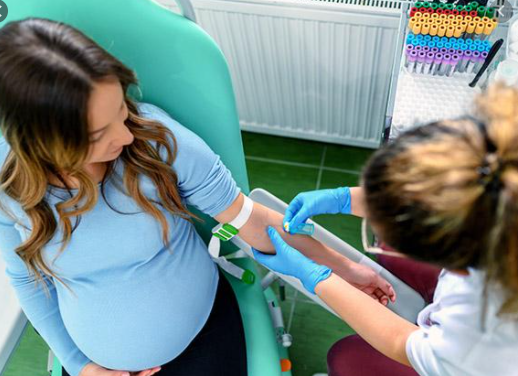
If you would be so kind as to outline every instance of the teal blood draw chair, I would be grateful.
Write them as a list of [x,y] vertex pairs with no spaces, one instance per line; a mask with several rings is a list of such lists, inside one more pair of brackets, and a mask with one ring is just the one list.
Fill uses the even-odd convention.
[[[172,117],[202,137],[221,158],[244,193],[248,194],[249,187],[233,89],[226,60],[213,39],[194,22],[194,12],[188,0],[177,0],[183,15],[176,14],[151,0],[21,0],[7,1],[10,13],[0,27],[11,21],[34,17],[42,17],[70,24],[90,37],[136,72],[139,82],[139,89],[133,86],[131,94],[137,101],[152,103],[167,111]],[[233,258],[233,262],[255,274],[257,280],[252,284],[248,284],[227,275],[237,296],[245,328],[249,376],[279,376],[290,375],[291,371],[281,372],[281,359],[287,359],[286,351],[279,344],[268,306],[275,299],[270,291],[263,292],[258,272],[253,261],[248,258]],[[211,228],[217,224],[210,218],[203,216],[204,222],[196,227],[206,242],[211,237]],[[61,376],[61,367],[58,360],[54,358],[52,376]],[[229,243],[223,243],[222,254],[232,253],[238,249]],[[0,364],[0,374],[3,368]]]

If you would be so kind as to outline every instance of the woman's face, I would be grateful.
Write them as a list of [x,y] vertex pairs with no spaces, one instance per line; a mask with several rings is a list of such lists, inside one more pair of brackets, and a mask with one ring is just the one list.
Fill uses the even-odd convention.
[[91,164],[111,161],[117,158],[122,151],[124,146],[130,145],[133,141],[134,137],[125,124],[125,121],[128,117],[128,109],[124,100],[124,93],[121,85],[118,79],[114,79],[107,81],[99,82],[95,84],[88,105],[88,116],[90,147],[89,153],[86,164]]

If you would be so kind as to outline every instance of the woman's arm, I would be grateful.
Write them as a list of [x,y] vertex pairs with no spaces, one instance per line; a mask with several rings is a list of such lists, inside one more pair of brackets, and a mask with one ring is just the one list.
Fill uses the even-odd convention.
[[364,193],[362,188],[360,187],[352,187],[351,189],[350,187],[351,197],[351,214],[360,217],[365,217],[365,212]]
[[34,327],[60,360],[71,375],[79,375],[81,371],[90,361],[79,349],[70,336],[63,322],[60,312],[56,288],[49,277],[43,275],[43,282],[48,289],[48,295],[41,284],[37,284],[34,275],[30,274],[26,265],[16,252],[22,241],[21,237],[10,218],[0,212],[0,253],[6,265],[5,273],[9,278],[10,282],[14,289],[21,307],[29,320]]
[[410,334],[418,329],[418,327],[403,319],[383,306],[373,301],[341,278],[339,278],[326,267],[313,262],[285,242],[274,228],[269,228],[267,232],[276,250],[276,255],[269,255],[253,250],[254,256],[257,261],[271,269],[283,274],[298,278],[308,291],[314,292],[361,336],[375,348],[387,356],[405,365],[410,365],[406,352],[406,343]]
[[[254,203],[254,207],[250,218],[247,222],[239,231],[239,236],[254,248],[266,253],[275,254],[274,247],[265,229],[269,226],[276,228],[286,242],[303,253],[307,257],[322,265],[325,265],[332,269],[335,273],[383,304],[387,304],[389,299],[395,301],[395,293],[390,284],[371,269],[365,266],[357,264],[331,248],[308,236],[298,235],[291,235],[283,231],[282,223],[283,215],[258,203]],[[215,217],[221,223],[228,223],[237,216],[243,205],[244,198],[241,193],[229,208]]]
[[317,284],[315,288],[316,294],[359,334],[366,341],[383,354],[407,366],[411,366],[406,353],[406,343],[410,334],[420,328],[407,321],[385,307],[378,304],[367,297],[342,279],[333,274],[329,277]]

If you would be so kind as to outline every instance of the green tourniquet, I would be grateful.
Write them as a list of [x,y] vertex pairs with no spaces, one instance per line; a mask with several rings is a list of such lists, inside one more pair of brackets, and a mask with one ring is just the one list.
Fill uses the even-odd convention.
[[227,241],[228,239],[218,233],[214,233],[214,236],[218,238],[223,241]]
[[231,225],[227,223],[225,223],[218,231],[213,234],[218,238],[223,241],[227,241],[231,239],[233,236],[237,235],[239,231],[234,227]]
[[240,231],[233,226],[227,223],[226,223],[221,227],[230,233],[234,236],[238,234],[239,232]]

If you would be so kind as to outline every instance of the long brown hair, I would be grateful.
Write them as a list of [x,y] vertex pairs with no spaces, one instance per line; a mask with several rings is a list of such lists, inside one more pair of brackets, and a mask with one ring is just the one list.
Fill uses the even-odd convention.
[[[0,173],[0,189],[17,202],[28,216],[32,228],[29,237],[15,250],[39,282],[43,282],[39,272],[61,279],[43,262],[42,249],[51,239],[60,225],[63,231],[61,252],[66,248],[74,230],[71,219],[75,218],[76,226],[81,215],[91,210],[98,200],[98,186],[83,169],[89,148],[87,113],[88,102],[94,84],[112,78],[118,79],[123,89],[129,114],[125,124],[134,136],[133,144],[125,147],[119,158],[124,164],[123,182],[127,192],[145,212],[149,213],[161,224],[164,244],[168,244],[168,222],[155,203],[162,206],[169,212],[189,219],[195,217],[183,206],[177,187],[177,176],[172,168],[176,150],[176,141],[171,131],[159,122],[148,120],[140,116],[136,105],[127,94],[127,88],[138,83],[135,73],[81,32],[63,23],[40,18],[30,18],[10,23],[0,29],[0,129],[11,149]],[[59,216],[59,224],[45,198],[50,176],[56,176],[71,191],[62,176],[63,172],[79,181],[77,194],[55,206]],[[142,194],[138,183],[140,175],[146,175],[155,183],[161,203],[152,202]],[[101,192],[104,197],[104,180],[115,170],[112,160],[101,183]],[[167,154],[164,161],[160,154],[163,148]]]
[[471,267],[484,270],[487,277],[486,285],[497,282],[505,290],[506,298],[500,313],[518,314],[518,90],[501,85],[493,85],[477,101],[479,113],[477,118],[466,118],[429,124],[407,132],[375,153],[363,172],[363,184],[365,189],[368,218],[379,227],[380,235],[388,245],[416,259],[433,263],[439,266],[453,270]]

